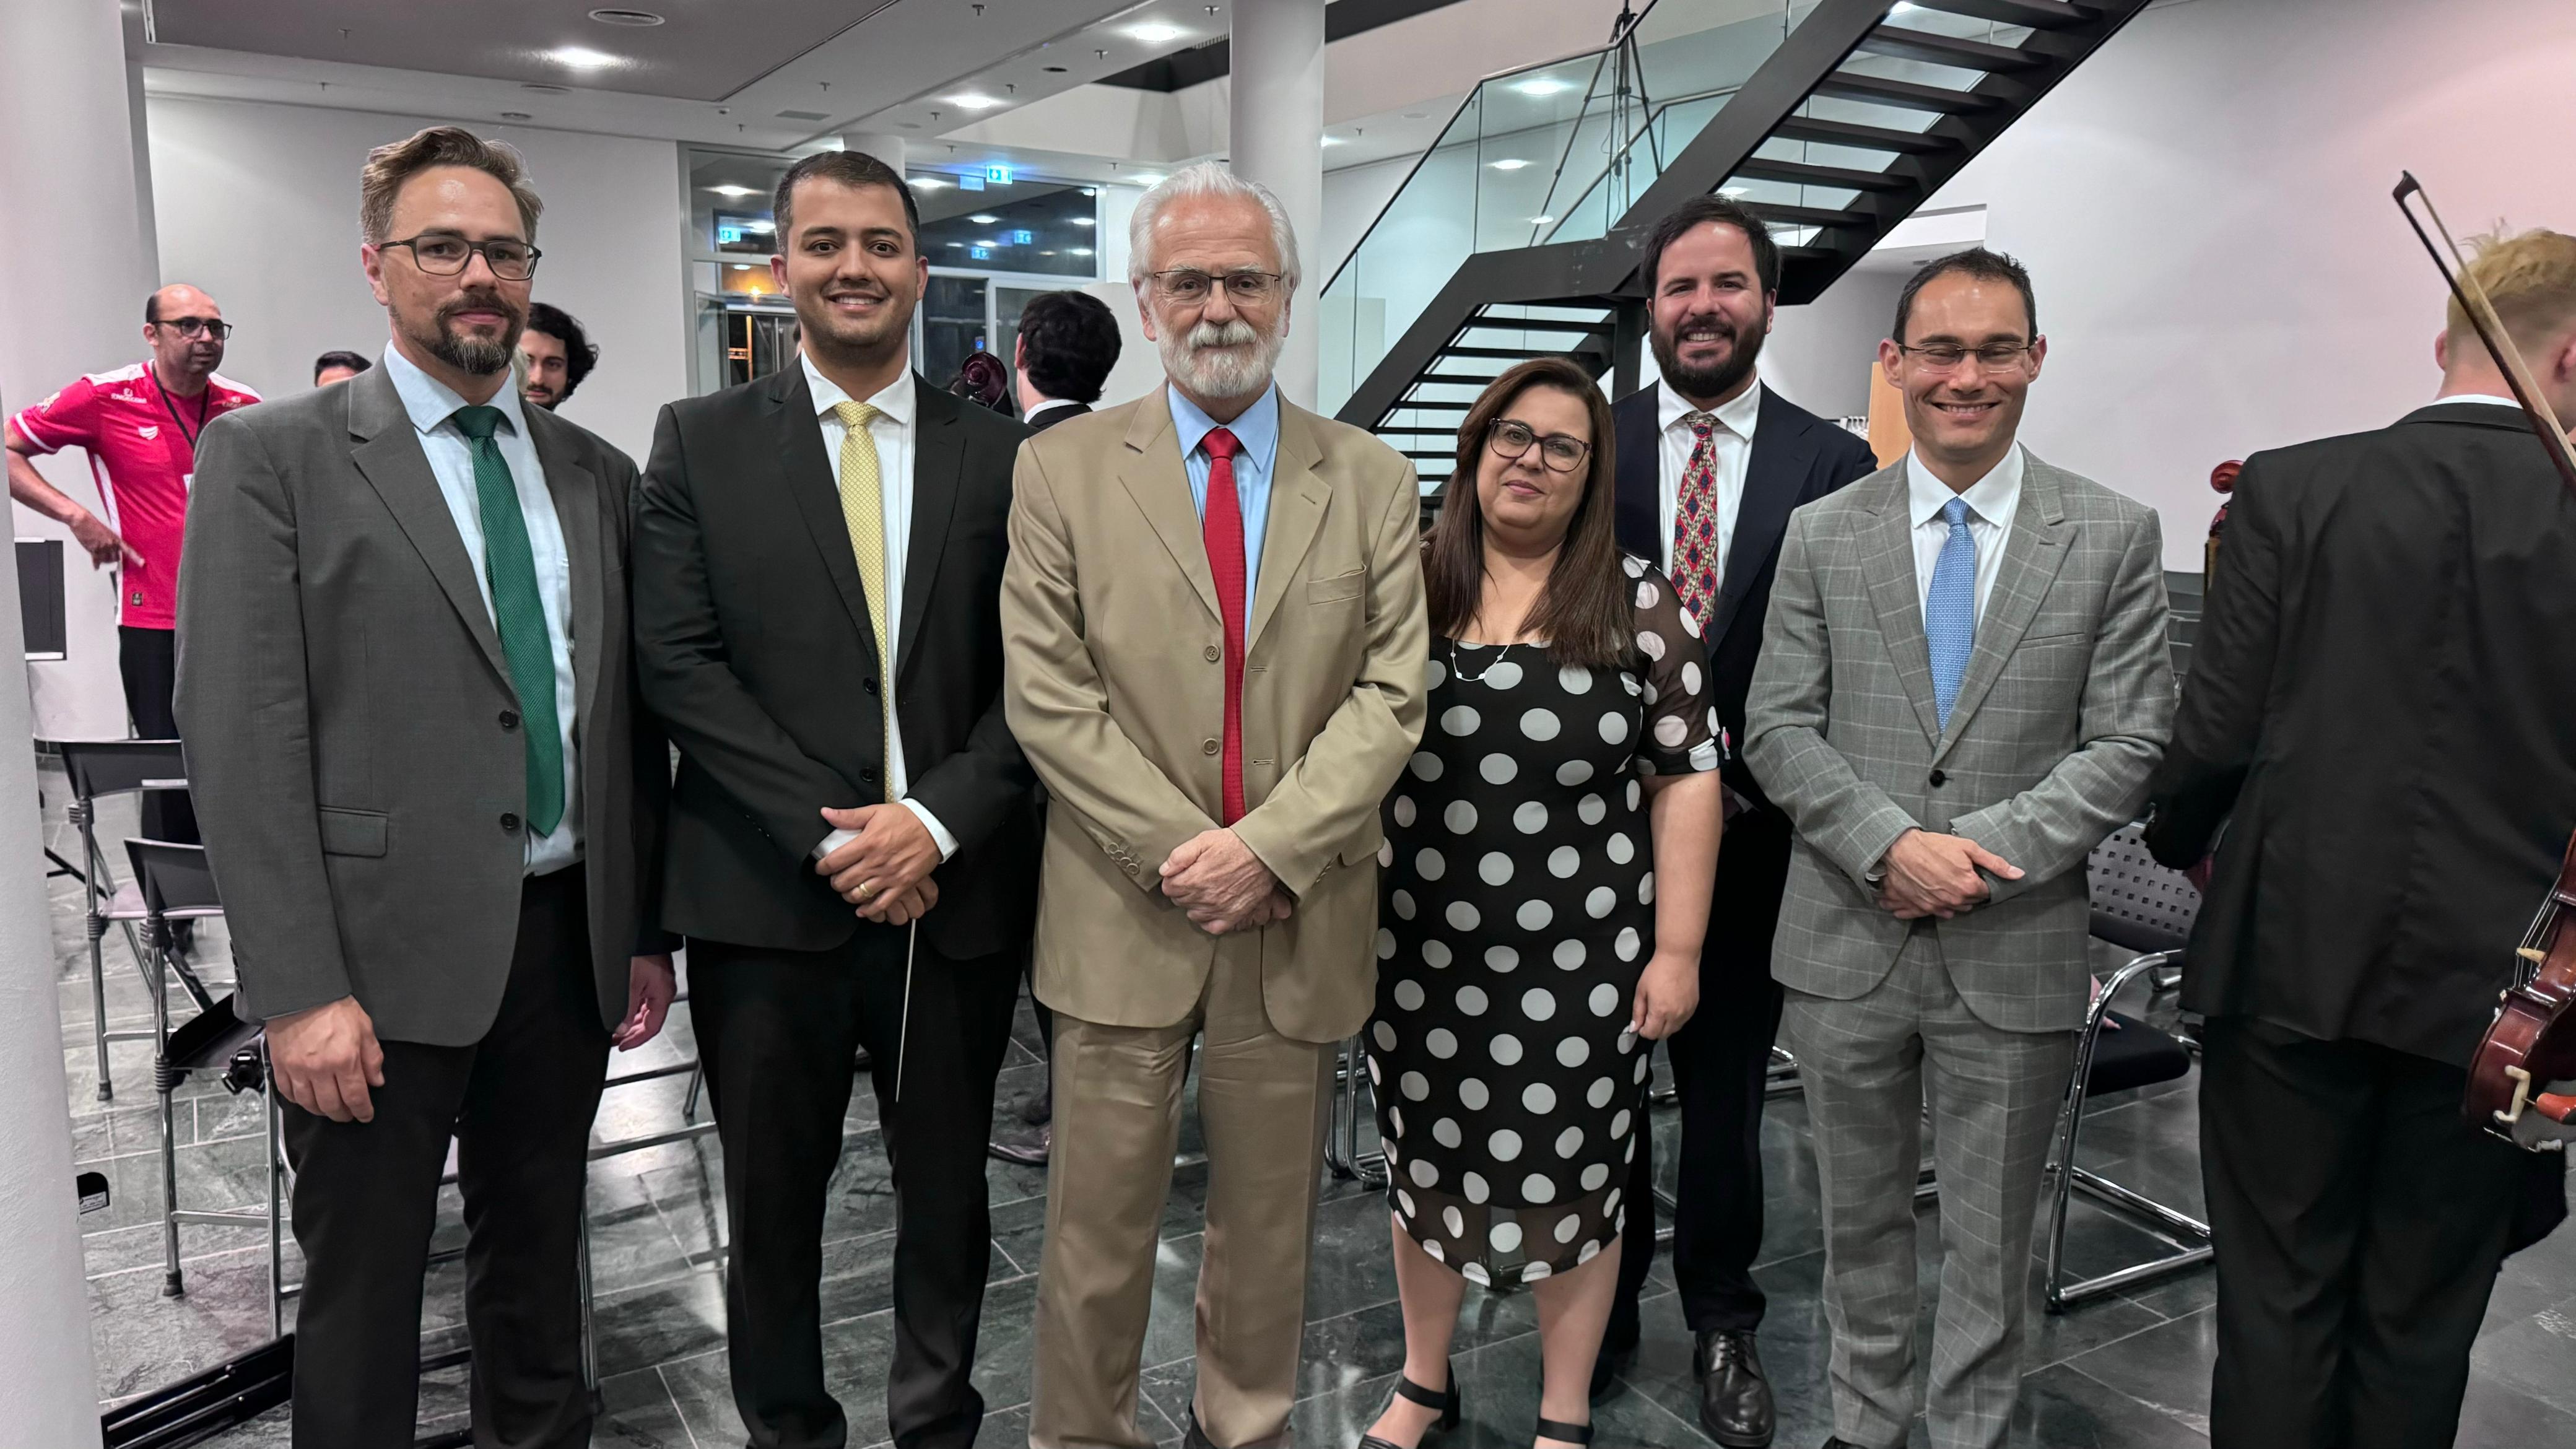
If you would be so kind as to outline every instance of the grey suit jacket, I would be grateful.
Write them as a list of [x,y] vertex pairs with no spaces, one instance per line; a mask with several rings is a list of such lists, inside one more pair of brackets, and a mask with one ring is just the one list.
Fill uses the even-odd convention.
[[1787,810],[1798,832],[1773,959],[1775,977],[1795,990],[1835,999],[1856,999],[1883,982],[1912,927],[1883,910],[1868,876],[1907,828],[1965,836],[2024,870],[2017,882],[1989,878],[1992,900],[1934,929],[1956,989],[1981,1020],[2006,1031],[2075,1029],[2087,1005],[2088,851],[2142,805],[2146,781],[2170,736],[2175,705],[2158,521],[2153,509],[2029,456],[2019,506],[1946,733],[1938,726],[1901,462],[1795,512],[1788,528],[1748,707],[1747,760],[1768,796]]
[[[225,907],[247,1012],[265,1019],[354,995],[382,1038],[452,1046],[478,1041],[495,1019],[514,953],[524,853],[525,756],[515,692],[470,559],[393,383],[381,367],[341,385],[223,416],[199,440],[180,591],[176,704],[196,810]],[[573,647],[590,946],[601,1018],[612,1026],[626,1008],[628,963],[659,911],[646,895],[668,791],[668,752],[635,702],[625,568],[633,462],[592,434],[539,408],[525,412],[571,557]]]

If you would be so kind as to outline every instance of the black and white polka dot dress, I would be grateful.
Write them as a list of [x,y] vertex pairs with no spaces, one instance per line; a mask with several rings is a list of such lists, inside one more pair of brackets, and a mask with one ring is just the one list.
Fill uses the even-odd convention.
[[1629,1030],[1634,986],[1653,951],[1654,878],[1643,775],[1714,769],[1719,762],[1702,644],[1667,580],[1640,559],[1624,558],[1635,604],[1636,647],[1624,668],[1560,668],[1533,644],[1504,649],[1433,639],[1426,738],[1385,802],[1377,1011],[1364,1033],[1397,1218],[1427,1253],[1483,1285],[1528,1283],[1586,1262],[1617,1236],[1649,1055]]

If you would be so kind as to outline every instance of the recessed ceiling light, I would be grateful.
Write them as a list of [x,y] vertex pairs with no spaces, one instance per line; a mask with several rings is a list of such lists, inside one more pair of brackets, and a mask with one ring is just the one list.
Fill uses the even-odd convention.
[[1054,256],[1058,253],[1053,250],[1042,250],[1039,254],[1042,256]]
[[1490,168],[1508,172],[1522,169],[1532,164],[1529,160],[1518,158],[1505,158],[1489,163]]
[[608,25],[638,28],[656,27],[665,23],[665,16],[649,11],[626,8],[598,8],[588,12],[589,18],[596,22]]
[[983,239],[975,241],[974,246],[992,248],[1004,245],[1004,243],[994,239]]
[[1185,33],[1180,27],[1160,22],[1147,22],[1128,27],[1123,31],[1128,37],[1146,45],[1161,45],[1179,38]]
[[1081,195],[1086,198],[1092,198],[1096,197],[1098,193],[1096,188],[1088,187],[1081,188]]
[[1003,104],[999,99],[975,92],[965,92],[946,97],[948,103],[970,111],[977,111],[995,108]]
[[916,190],[935,190],[944,189],[954,184],[943,178],[932,176],[919,176],[908,178],[909,185]]
[[1550,215],[1538,215],[1527,218],[1532,225],[1547,225],[1552,224],[1558,219]]
[[1047,66],[1042,68],[1045,73],[1054,74],[1060,74],[1067,73],[1067,67],[1061,66]]
[[1320,144],[1326,148],[1347,144],[1346,138],[1325,134],[1320,139]]
[[1429,112],[1408,112],[1403,114],[1403,118],[1409,120],[1423,120],[1429,117]]
[[1749,188],[1742,186],[1728,186],[1720,189],[1720,196],[1732,198],[1740,198],[1748,194]]
[[[1096,225],[1094,217],[1076,216],[1068,219],[1072,225],[1083,227],[1090,227]],[[1086,195],[1091,194],[1086,191]]]
[[524,121],[532,119],[531,113],[519,111],[505,111],[498,114],[499,118],[508,121]]
[[1544,97],[1551,96],[1573,89],[1571,82],[1552,77],[1534,77],[1514,84],[1512,88],[1519,93],[1533,97]]
[[545,52],[545,57],[561,65],[586,70],[615,67],[624,63],[617,56],[584,46],[559,46]]
[[1085,257],[1094,255],[1094,249],[1085,247],[1067,249],[1069,255]]
[[727,183],[704,188],[712,193],[731,198],[741,198],[760,194],[753,188],[736,184]]
[[950,248],[957,248],[962,249],[966,244],[958,241],[951,241],[945,244]]
[[731,265],[731,269],[738,272],[751,270],[750,264],[736,263]]
[[570,94],[568,87],[544,83],[523,83],[521,89],[540,94],[557,95]]
[[1151,187],[1159,184],[1166,179],[1163,175],[1158,173],[1147,172],[1138,174],[1128,179],[1134,184],[1146,187]]

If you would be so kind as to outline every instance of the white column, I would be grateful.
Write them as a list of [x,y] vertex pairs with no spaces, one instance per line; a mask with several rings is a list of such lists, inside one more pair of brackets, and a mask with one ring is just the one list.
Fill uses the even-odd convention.
[[[14,199],[0,210],[0,407],[21,406],[77,374],[136,360],[143,295],[151,280],[140,246],[125,60],[116,5],[0,0],[0,194]],[[99,1443],[97,1392],[75,1195],[59,1008],[45,898],[37,795],[28,672],[0,670],[0,1105],[0,1221],[11,1224],[9,1249],[0,1255],[0,1394],[11,1442],[70,1445]],[[48,689],[58,704],[85,694],[106,704],[65,714],[105,735],[125,732],[108,592],[82,561],[70,661],[49,671],[89,671],[91,690]],[[16,651],[21,632],[14,551],[0,552],[0,648]],[[76,461],[49,474],[78,497],[91,495],[84,468]],[[15,509],[21,534],[35,515]],[[130,307],[131,326],[114,321]]]
[[[147,355],[141,320],[145,297],[158,282],[139,204],[135,114],[118,6],[85,0],[0,0],[0,197],[0,304],[0,395],[22,408],[82,375],[136,363]],[[93,571],[64,528],[26,508],[13,507],[17,536],[61,539],[66,556],[68,660],[26,665],[34,703],[34,734],[52,737],[124,737],[128,731],[117,657],[115,593],[107,573]],[[70,452],[40,461],[39,469],[60,490],[97,512],[97,497],[84,454]],[[17,632],[0,639],[0,648],[16,652]]]
[[846,133],[840,138],[842,150],[864,153],[885,163],[900,175],[904,174],[907,161],[906,139],[899,134],[885,133]]
[[1317,290],[1320,286],[1325,17],[1325,0],[1235,0],[1230,43],[1231,91],[1229,141],[1233,173],[1268,186],[1280,199],[1299,238],[1306,275],[1291,303],[1290,332],[1276,376],[1284,395],[1305,407],[1316,405],[1319,360]]

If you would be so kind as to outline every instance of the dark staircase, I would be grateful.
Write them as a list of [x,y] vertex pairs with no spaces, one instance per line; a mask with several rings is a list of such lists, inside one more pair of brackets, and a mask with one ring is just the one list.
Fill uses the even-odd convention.
[[[1612,373],[1614,396],[1633,389],[1646,309],[1640,250],[1657,219],[1687,198],[1722,190],[1736,195],[1770,226],[1783,246],[1782,305],[1811,302],[2143,8],[2149,0],[1845,0],[1821,0],[1599,237],[1472,253],[1341,404],[1339,419],[1371,430],[1416,462],[1428,495],[1454,465],[1457,428],[1481,387],[1514,363],[1542,355],[1570,355],[1597,375]],[[1959,35],[1963,21],[1984,23],[1985,39]]]

